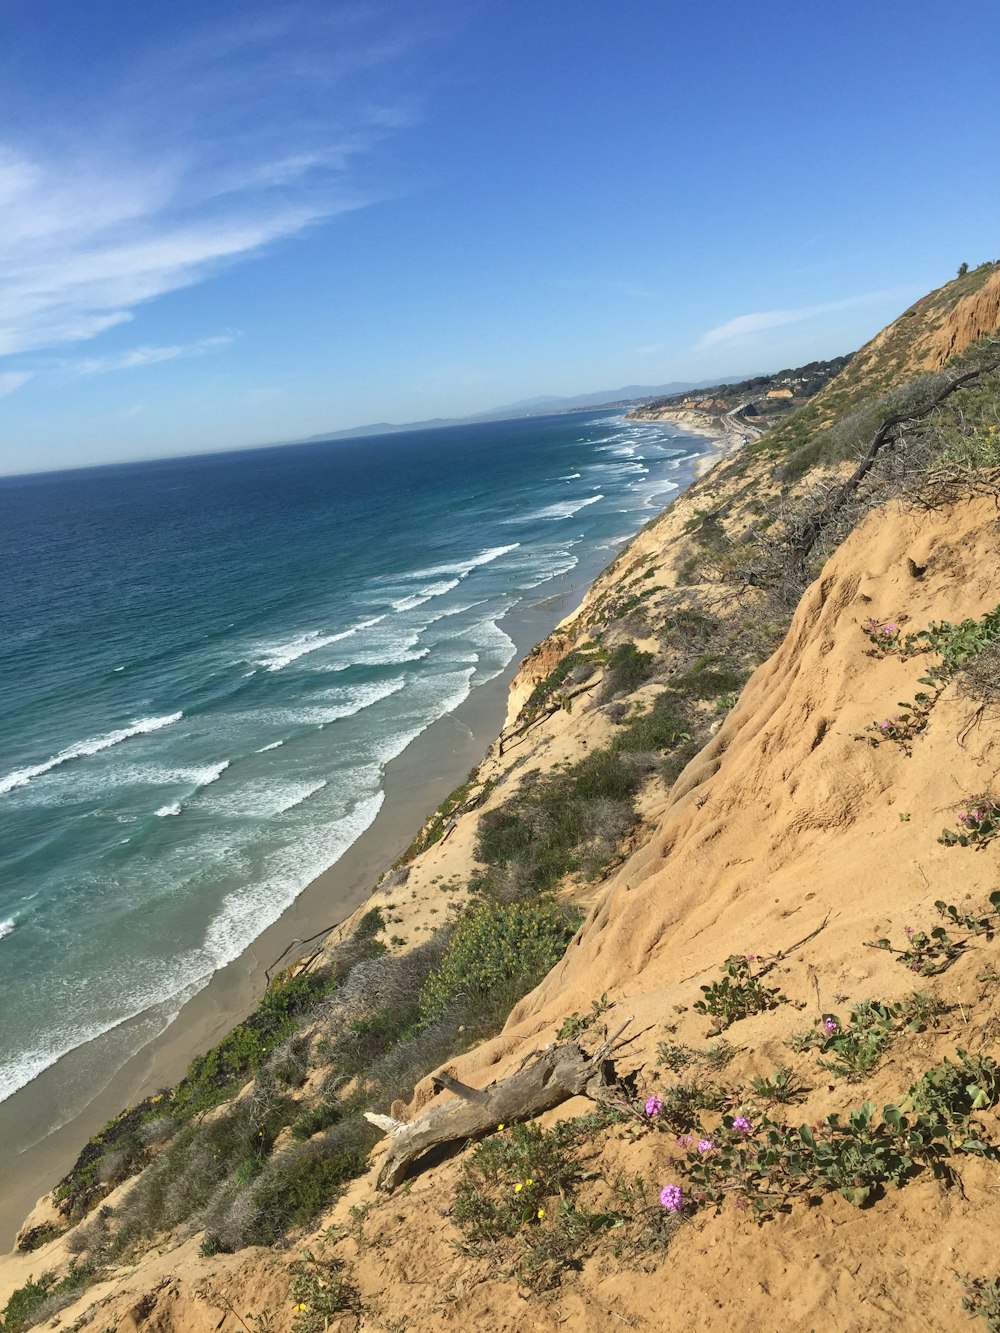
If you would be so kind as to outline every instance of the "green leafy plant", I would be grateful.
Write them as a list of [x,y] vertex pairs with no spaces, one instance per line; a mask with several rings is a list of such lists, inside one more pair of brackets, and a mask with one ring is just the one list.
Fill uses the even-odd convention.
[[771,1075],[763,1077],[754,1077],[751,1081],[751,1087],[756,1096],[766,1102],[789,1104],[801,1099],[807,1091],[798,1084],[789,1066],[777,1066]]
[[904,1105],[917,1111],[931,1113],[953,1124],[964,1124],[974,1112],[991,1108],[1000,1100],[1000,1066],[990,1057],[983,1055],[974,1056],[962,1048],[957,1048],[957,1064],[947,1059],[940,1064],[929,1070],[911,1087]]
[[1000,804],[990,793],[983,793],[968,798],[956,816],[960,831],[944,829],[938,839],[940,843],[952,846],[969,846],[984,847],[1000,833]]
[[924,977],[940,974],[947,970],[966,948],[966,940],[952,938],[944,928],[939,926],[928,932],[919,931],[911,927],[904,928],[908,943],[906,948],[900,949],[894,947],[889,939],[884,937],[874,941],[866,941],[866,946],[883,950],[894,954],[899,962],[908,967],[913,972]]
[[591,1000],[591,1013],[582,1015],[575,1012],[566,1018],[558,1030],[556,1035],[558,1040],[572,1040],[581,1035],[601,1016],[613,1006],[604,992],[599,1000]]
[[434,1023],[461,997],[475,996],[488,997],[491,992],[517,990],[524,993],[559,960],[576,929],[577,920],[552,901],[490,905],[469,913],[458,925],[439,969],[428,978],[420,993],[419,1010],[422,1024]]
[[656,1063],[658,1067],[666,1067],[674,1072],[679,1072],[696,1059],[697,1052],[692,1048],[683,1044],[666,1041],[660,1041],[657,1046],[658,1054]]
[[995,1278],[967,1278],[964,1283],[964,1292],[962,1300],[962,1309],[975,1316],[982,1318],[985,1322],[989,1333],[1000,1333],[1000,1277]]
[[963,909],[947,904],[942,900],[937,900],[934,905],[939,914],[957,928],[963,929],[974,935],[985,935],[988,939],[992,938],[996,925],[994,918],[1000,914],[1000,891],[994,891],[989,898],[991,911],[977,916]]
[[292,1325],[293,1333],[321,1333],[330,1327],[330,1319],[342,1312],[357,1306],[356,1294],[344,1275],[343,1266],[337,1262],[317,1260],[308,1251],[293,1267],[294,1276],[288,1296],[295,1306],[295,1318]]
[[723,979],[700,987],[704,998],[694,1003],[694,1010],[713,1018],[712,1034],[717,1034],[745,1017],[774,1008],[785,999],[777,988],[765,986],[763,978],[771,968],[770,964],[754,966],[757,961],[753,955],[731,955],[722,967]]
[[37,1280],[32,1276],[11,1294],[0,1318],[0,1333],[20,1333],[57,1314],[60,1309],[69,1304],[87,1287],[96,1280],[98,1270],[94,1264],[73,1262],[64,1276],[58,1280],[52,1273],[43,1274]]
[[895,742],[910,754],[914,738],[925,730],[937,700],[950,682],[1000,639],[1000,605],[978,621],[967,619],[957,624],[945,621],[933,623],[923,630],[900,637],[898,624],[869,619],[861,626],[880,656],[890,652],[906,657],[921,653],[933,654],[938,659],[918,681],[930,690],[916,693],[912,702],[900,702],[901,713],[870,724],[856,738],[877,746],[885,741]]
[[861,628],[873,647],[868,650],[868,655],[880,658],[891,655],[907,655],[903,645],[900,618],[883,620],[868,616],[861,624]]
[[571,1122],[559,1122],[552,1130],[543,1130],[535,1124],[516,1123],[487,1139],[474,1150],[464,1168],[453,1208],[453,1217],[469,1240],[487,1242],[514,1235],[523,1227],[544,1221],[552,1198],[569,1196],[580,1180],[580,1170],[569,1151],[580,1138],[580,1129]]
[[835,1112],[817,1124],[794,1128],[763,1117],[755,1127],[747,1116],[726,1116],[711,1137],[682,1136],[677,1142],[685,1154],[678,1165],[688,1184],[687,1198],[681,1186],[666,1186],[661,1197],[664,1207],[673,1210],[710,1204],[718,1206],[729,1196],[763,1219],[786,1207],[794,1196],[834,1190],[859,1207],[869,1203],[888,1182],[900,1186],[922,1165],[936,1166],[949,1149],[948,1128],[925,1114],[907,1119],[896,1105],[886,1105],[879,1119],[870,1100],[851,1112],[844,1121]]
[[861,1078],[877,1065],[898,1026],[899,1008],[868,1000],[855,1006],[846,1026],[836,1014],[824,1014],[814,1022],[814,1030],[792,1038],[790,1044],[798,1051],[814,1048],[820,1052],[820,1066],[851,1081]]

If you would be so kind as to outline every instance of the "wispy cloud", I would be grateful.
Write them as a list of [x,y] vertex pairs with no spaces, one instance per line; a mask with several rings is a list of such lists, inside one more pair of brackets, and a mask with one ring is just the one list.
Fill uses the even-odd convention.
[[140,368],[177,359],[201,356],[232,343],[237,335],[227,334],[202,339],[188,344],[161,346],[139,346],[117,354],[81,359],[64,363],[64,369],[70,374],[84,376]]
[[803,321],[821,315],[907,297],[914,295],[913,288],[897,288],[876,291],[836,301],[794,308],[756,312],[738,316],[706,332],[695,345],[694,351],[701,351],[719,344],[745,338],[775,328]]
[[85,340],[130,320],[141,303],[192,285],[342,212],[359,207],[387,191],[365,185],[358,170],[381,140],[412,120],[412,111],[390,85],[409,38],[385,35],[366,8],[353,10],[343,20],[310,16],[292,5],[281,16],[244,24],[239,31],[204,31],[174,48],[137,55],[119,87],[107,89],[98,118],[45,141],[0,141],[0,356]]
[[11,372],[0,372],[0,398],[7,396],[15,391],[32,378],[32,372],[9,371]]

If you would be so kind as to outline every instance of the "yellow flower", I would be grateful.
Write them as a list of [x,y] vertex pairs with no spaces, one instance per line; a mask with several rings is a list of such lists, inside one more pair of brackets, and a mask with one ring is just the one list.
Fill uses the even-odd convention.
[[303,1312],[308,1311],[309,1307],[306,1303],[302,1302],[295,1307],[298,1312]]
[[536,1215],[539,1220],[543,1219],[545,1215],[545,1208],[539,1208]]
[[519,1182],[514,1188],[514,1192],[517,1193],[521,1192],[523,1188],[523,1183]]
[[530,1186],[534,1184],[533,1178],[528,1177],[524,1182],[526,1186]]
[[506,1126],[502,1123],[497,1126],[497,1128],[498,1132],[503,1130]]

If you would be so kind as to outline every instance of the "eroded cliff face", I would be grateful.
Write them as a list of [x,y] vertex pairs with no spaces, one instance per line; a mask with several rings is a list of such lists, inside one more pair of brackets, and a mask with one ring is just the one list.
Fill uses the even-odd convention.
[[962,297],[938,327],[931,329],[915,346],[915,357],[918,368],[932,371],[940,369],[954,357],[967,349],[971,344],[996,332],[1000,327],[1000,271],[996,271],[979,290]]

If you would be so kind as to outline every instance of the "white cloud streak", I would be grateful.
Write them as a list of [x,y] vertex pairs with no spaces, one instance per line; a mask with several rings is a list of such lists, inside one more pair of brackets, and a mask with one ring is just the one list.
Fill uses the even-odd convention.
[[781,309],[751,313],[739,316],[715,327],[704,334],[694,347],[694,351],[702,351],[719,344],[743,339],[768,330],[803,321],[822,315],[904,297],[912,294],[909,287],[876,291],[836,301],[788,309]]
[[236,337],[235,333],[206,338],[187,344],[160,346],[139,346],[121,353],[66,362],[63,369],[74,376],[85,376],[140,368],[164,362],[204,355],[232,343]]
[[0,399],[14,392],[33,377],[31,372],[0,372]]
[[408,121],[407,110],[378,95],[380,77],[388,74],[401,49],[374,32],[328,20],[304,25],[300,13],[233,33],[202,33],[174,51],[147,53],[119,88],[107,90],[99,123],[83,124],[51,145],[0,140],[0,357],[86,340],[133,319],[137,306],[204,281],[234,263],[251,259],[281,241],[377,197],[357,182],[353,169],[384,137]]

